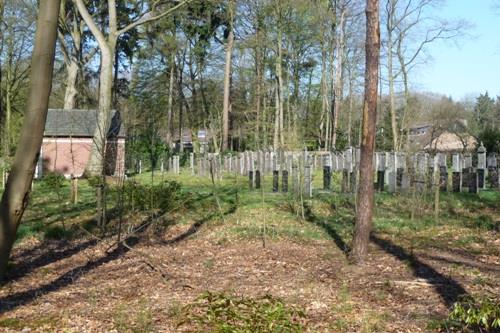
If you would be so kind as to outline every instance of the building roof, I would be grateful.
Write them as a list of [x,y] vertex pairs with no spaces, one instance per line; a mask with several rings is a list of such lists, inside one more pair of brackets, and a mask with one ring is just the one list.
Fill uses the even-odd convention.
[[476,139],[469,135],[465,135],[462,137],[454,133],[448,132],[443,132],[437,137],[433,139],[430,143],[425,146],[424,150],[434,150],[442,152],[457,152],[465,150],[463,149],[471,150],[475,149],[478,143]]
[[[96,128],[97,118],[97,110],[86,110],[74,109],[70,110],[62,109],[49,109],[48,111],[44,134],[45,137],[93,137]],[[121,120],[119,112],[114,111],[113,109],[110,127],[108,133],[108,137],[120,137],[122,138],[126,136],[124,127]]]

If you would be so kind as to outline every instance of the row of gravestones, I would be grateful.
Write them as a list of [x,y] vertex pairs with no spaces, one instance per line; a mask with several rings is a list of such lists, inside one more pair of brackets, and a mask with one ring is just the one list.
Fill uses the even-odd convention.
[[197,174],[201,176],[205,176],[209,174],[210,165],[215,165],[217,170],[221,172],[238,173],[241,175],[247,175],[251,172],[255,173],[258,172],[263,175],[268,175],[273,174],[276,170],[287,169],[291,170],[293,164],[297,162],[300,158],[310,158],[310,164],[314,171],[319,162],[320,158],[316,154],[308,152],[289,152],[285,151],[279,152],[266,152],[262,151],[254,152],[249,151],[232,155],[223,156],[217,153],[201,155],[196,157],[192,153],[190,157],[190,167],[192,174]]
[[[161,159],[160,164],[160,170],[162,173],[166,171],[170,171],[174,173],[175,174],[180,174],[180,157],[176,155],[169,157],[166,161]],[[142,174],[143,170],[143,165],[142,160],[138,159],[137,161],[136,159],[134,165],[135,173],[140,174]]]
[[[423,152],[412,155],[407,155],[403,153],[376,153],[374,157],[374,165],[377,176],[375,186],[377,190],[382,191],[386,190],[386,185],[389,192],[404,191],[413,185],[418,190],[429,188],[438,182],[442,191],[448,191],[449,179],[447,160],[447,155],[439,153],[433,156]],[[478,149],[477,162],[474,166],[472,155],[453,154],[451,190],[455,192],[461,192],[466,190],[472,193],[476,193],[480,190],[486,188],[488,184],[493,189],[499,189],[498,162],[495,154],[486,155],[485,149]],[[330,154],[325,156],[323,167],[323,188],[329,190],[331,186],[331,178],[332,172],[341,171],[343,175],[342,191],[355,189],[357,164],[340,167],[331,162],[339,158]]]
[[196,174],[200,176],[206,176],[213,172],[215,178],[222,178],[222,172],[236,173],[248,176],[248,185],[250,189],[260,189],[262,185],[264,176],[272,175],[272,192],[284,192],[303,193],[307,197],[312,197],[312,175],[316,167],[320,165],[321,157],[320,153],[307,151],[299,152],[284,151],[274,152],[254,152],[249,151],[233,155],[222,156],[219,154],[208,154],[194,157],[193,153],[190,157],[190,166],[192,174]]
[[[190,168],[193,175],[206,176],[213,175],[216,179],[221,179],[224,172],[238,173],[242,175],[247,175],[249,180],[249,188],[261,188],[262,176],[273,175],[273,192],[286,192],[290,190],[296,192],[301,188],[308,197],[312,191],[312,175],[319,164],[323,164],[323,188],[331,191],[332,184],[331,180],[334,173],[338,172],[342,174],[341,192],[353,192],[357,187],[360,153],[359,149],[350,148],[340,153],[318,152],[310,152],[306,151],[298,152],[280,151],[276,152],[250,151],[233,155],[208,154],[197,156],[190,154]],[[375,186],[377,190],[393,192],[404,191],[413,185],[420,190],[430,187],[438,180],[442,191],[449,190],[449,177],[447,163],[447,156],[439,153],[433,156],[423,152],[411,155],[399,152],[377,152],[374,156],[374,171],[377,175]],[[489,183],[492,188],[498,188],[498,166],[497,157],[493,154],[487,156],[485,150],[479,147],[476,166],[472,166],[473,160],[472,155],[454,154],[452,158],[452,174],[451,189],[456,192],[467,190],[474,193],[483,188]],[[178,173],[179,167],[173,169]],[[290,179],[292,186],[288,185]]]

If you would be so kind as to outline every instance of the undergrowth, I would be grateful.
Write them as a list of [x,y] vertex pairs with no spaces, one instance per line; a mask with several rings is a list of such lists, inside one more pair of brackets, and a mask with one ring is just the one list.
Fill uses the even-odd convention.
[[221,293],[216,293],[206,292],[200,296],[197,300],[183,308],[180,312],[180,320],[177,327],[185,332],[239,333],[297,333],[305,331],[302,323],[305,316],[302,310],[288,306],[279,299],[269,295],[257,299],[231,296]]

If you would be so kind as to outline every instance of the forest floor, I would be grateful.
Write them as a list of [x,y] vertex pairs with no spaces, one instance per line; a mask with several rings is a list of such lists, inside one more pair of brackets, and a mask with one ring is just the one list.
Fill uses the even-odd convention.
[[[500,297],[500,192],[484,191],[478,196],[466,194],[441,194],[440,218],[435,221],[432,207],[433,195],[377,194],[375,224],[367,263],[360,267],[350,264],[346,256],[352,237],[354,214],[354,195],[316,191],[313,200],[306,201],[304,210],[300,199],[289,195],[247,190],[245,179],[229,176],[214,185],[209,180],[192,177],[186,173],[180,176],[156,175],[155,183],[164,177],[182,183],[183,205],[165,214],[139,212],[125,215],[121,236],[127,240],[117,244],[117,217],[113,202],[118,196],[112,193],[110,197],[111,230],[103,237],[95,226],[95,204],[91,188],[84,181],[80,185],[80,202],[75,205],[68,203],[69,184],[57,189],[43,183],[35,183],[32,201],[24,219],[14,251],[7,281],[0,289],[0,332],[232,332],[216,319],[220,307],[202,313],[200,295],[224,293],[222,305],[230,304],[229,299],[244,299],[257,308],[261,298],[269,294],[285,308],[297,310],[288,316],[281,307],[279,319],[291,322],[289,332],[431,332],[446,331],[443,324],[452,306],[463,295]],[[151,181],[151,174],[144,174],[134,179],[145,184]],[[270,188],[271,179],[266,178],[263,187]],[[315,178],[316,188],[320,178],[319,173]],[[225,317],[226,322],[237,319]],[[409,219],[413,209],[414,219]]]

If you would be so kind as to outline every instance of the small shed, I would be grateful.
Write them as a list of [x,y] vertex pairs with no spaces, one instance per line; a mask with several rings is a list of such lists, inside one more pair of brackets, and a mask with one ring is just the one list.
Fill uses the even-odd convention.
[[[97,110],[83,110],[49,109],[47,117],[37,172],[39,177],[48,172],[54,172],[62,174],[66,177],[81,177],[90,158],[90,153],[93,142],[93,137],[97,124]],[[107,130],[106,157],[104,164],[106,175],[120,176],[125,173],[125,130],[118,112],[112,111],[110,126]]]

